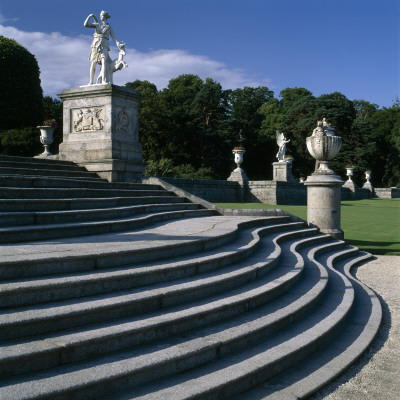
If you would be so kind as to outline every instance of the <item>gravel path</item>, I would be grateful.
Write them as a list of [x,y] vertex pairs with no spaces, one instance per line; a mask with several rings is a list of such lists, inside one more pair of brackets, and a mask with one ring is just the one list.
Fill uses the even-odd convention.
[[359,267],[357,271],[353,271],[357,278],[376,292],[381,301],[383,312],[382,323],[377,335],[369,350],[346,372],[310,399],[315,400],[325,399],[330,400],[363,400],[367,399],[382,400],[400,400],[400,264],[400,256],[376,256],[376,259]]

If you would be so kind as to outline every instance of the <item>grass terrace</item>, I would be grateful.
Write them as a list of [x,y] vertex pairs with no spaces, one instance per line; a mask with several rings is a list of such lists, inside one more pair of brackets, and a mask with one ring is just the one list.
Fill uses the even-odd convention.
[[[366,200],[342,201],[341,214],[341,228],[344,232],[345,239],[348,244],[352,245],[376,255],[400,255],[400,199],[364,199]],[[272,205],[260,203],[216,203],[219,207],[237,209],[282,209],[305,220],[307,219],[307,206]]]

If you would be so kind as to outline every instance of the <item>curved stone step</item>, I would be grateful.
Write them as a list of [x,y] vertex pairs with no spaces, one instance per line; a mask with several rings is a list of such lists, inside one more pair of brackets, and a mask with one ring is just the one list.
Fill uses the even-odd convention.
[[26,164],[39,164],[56,165],[60,165],[73,167],[77,165],[75,163],[71,161],[57,160],[46,158],[36,158],[28,157],[16,156],[4,155],[0,155],[0,161],[5,162],[14,162]]
[[126,231],[134,229],[138,229],[158,222],[176,219],[189,218],[216,215],[217,211],[205,209],[186,210],[181,208],[175,211],[156,212],[141,214],[134,217],[117,219],[102,221],[89,221],[73,223],[63,223],[59,224],[22,226],[3,228],[0,229],[0,243],[18,243],[53,239],[103,234],[113,232]]
[[[202,365],[192,370],[152,382],[147,385],[132,383],[133,388],[117,395],[109,395],[100,398],[151,400],[166,400],[231,398],[240,393],[236,398],[241,399],[242,392],[285,369],[299,361],[300,369],[304,360],[327,343],[340,326],[348,313],[353,298],[352,289],[347,287],[344,281],[337,277],[335,284],[328,289],[324,291],[324,302],[319,307],[313,308],[291,324],[266,338],[259,340],[256,345],[241,352],[235,352],[230,356],[217,358],[215,362]],[[328,276],[332,279],[332,273],[326,273],[320,276],[325,282]],[[338,290],[342,291],[343,297],[338,297]],[[326,271],[320,263],[319,268]],[[315,259],[315,255],[311,255],[311,259]],[[315,248],[311,251],[315,254]],[[253,399],[258,397],[247,397]]]
[[[161,188],[159,185],[127,182],[109,182],[102,178],[85,178],[34,176],[26,176],[0,175],[0,187],[28,188],[55,188],[67,188],[106,189],[110,193],[116,189],[137,190],[145,190],[149,191],[154,190],[163,190],[168,193],[168,191]],[[11,182],[13,186],[9,186]]]
[[[119,356],[110,356],[85,365],[77,372],[66,369],[54,369],[51,377],[38,375],[34,381],[21,384],[17,387],[11,384],[8,388],[9,392],[20,393],[27,391],[40,397],[40,392],[44,389],[49,390],[59,398],[79,398],[83,395],[93,399],[101,394],[114,393],[123,381],[125,385],[136,386],[175,373],[180,373],[181,378],[186,375],[181,372],[214,361],[206,366],[214,366],[232,359],[237,362],[237,358],[244,355],[252,358],[244,360],[239,367],[231,363],[229,368],[234,369],[236,374],[251,376],[250,380],[254,380],[254,366],[259,362],[262,345],[258,344],[265,334],[271,327],[259,326],[260,321],[248,321],[238,324],[231,321],[217,324],[211,331],[207,328],[197,330],[190,335],[181,336],[150,349],[142,348],[140,352],[134,351],[124,353]],[[278,333],[268,337],[276,341],[275,347],[281,347],[281,352],[272,359],[274,364],[285,358],[293,358],[292,352],[299,353],[299,343],[293,348],[293,337],[282,335]],[[337,322],[338,318],[334,317],[329,313],[329,318],[333,319],[332,324],[321,323],[323,331],[327,334]],[[227,374],[220,370],[213,373],[219,375],[224,384],[232,380],[233,374]],[[300,322],[296,322],[299,332],[304,335],[303,328],[312,329],[303,322],[308,319],[303,316]],[[304,348],[300,353],[308,351],[314,344],[315,339],[300,346]],[[203,375],[201,379],[214,387],[215,380]],[[263,354],[263,361],[271,364],[272,348],[267,356]],[[197,383],[192,381],[191,388],[187,394],[193,391],[194,387],[201,388]],[[235,379],[232,391],[240,381]],[[322,333],[314,331],[314,335],[320,337]],[[289,332],[293,332],[293,324],[290,324]],[[140,392],[141,388],[135,388],[135,393]],[[174,396],[178,395],[183,392],[177,391]],[[321,281],[326,285],[326,278]],[[7,390],[2,394],[7,397]],[[243,350],[251,346],[250,350]],[[264,313],[260,318],[265,318]],[[289,317],[286,322],[291,322]],[[181,397],[169,397],[176,399]],[[322,251],[322,246],[318,249]]]
[[13,169],[13,175],[15,170],[21,169],[34,170],[42,169],[49,170],[63,170],[80,171],[87,172],[87,170],[83,167],[73,163],[60,163],[56,161],[48,162],[44,159],[38,159],[27,158],[22,160],[16,159],[12,159],[6,160],[0,155],[0,168],[4,168]]
[[55,170],[41,168],[37,169],[33,166],[29,168],[19,167],[5,167],[0,165],[0,175],[18,175],[35,176],[58,177],[67,177],[90,178],[100,178],[96,173],[85,170],[65,169],[53,169]]
[[104,221],[116,219],[127,218],[137,215],[151,213],[170,211],[187,210],[195,210],[199,209],[199,205],[192,203],[185,202],[168,204],[169,203],[159,204],[156,202],[157,198],[154,198],[152,204],[144,205],[136,205],[121,207],[105,208],[70,210],[66,210],[34,212],[0,212],[0,225],[3,227],[10,227],[30,225],[45,225],[65,223],[80,223],[88,221]]
[[372,290],[352,276],[350,272],[352,268],[368,261],[373,255],[359,251],[353,258],[344,260],[334,267],[348,276],[354,287],[355,293],[355,300],[347,322],[340,332],[330,344],[302,362],[300,368],[296,365],[253,389],[233,399],[238,400],[257,400],[300,399],[308,397],[337,377],[359,358],[372,342],[379,328],[382,315],[382,309],[378,298]]
[[[54,275],[37,277],[33,280],[17,279],[0,283],[0,308],[13,307],[79,297],[143,286],[175,279],[184,278],[226,266],[234,262],[236,263],[253,253],[257,248],[261,237],[274,232],[286,231],[301,227],[303,223],[291,223],[247,228],[243,227],[238,233],[236,239],[232,234],[230,241],[217,248],[204,251],[199,254],[191,254],[181,257],[175,257],[173,261],[163,260],[156,262],[120,267],[116,265],[111,269],[95,270],[59,276]],[[279,236],[281,241],[286,236]],[[275,220],[271,222],[279,222]]]
[[108,196],[117,197],[125,197],[158,196],[174,196],[176,195],[163,189],[161,190],[147,190],[146,185],[142,185],[141,190],[129,189],[96,189],[84,187],[78,188],[74,185],[76,187],[56,187],[52,188],[44,187],[2,187],[0,191],[0,198],[5,199],[48,199],[93,198],[98,197],[103,198]]
[[[263,269],[269,269],[274,262],[256,263],[252,266],[252,258],[242,261],[242,269],[238,269],[236,264],[232,267],[224,267],[215,277],[214,272],[202,274],[192,277],[130,290],[118,291],[114,293],[98,295],[80,299],[73,304],[69,301],[51,302],[47,308],[35,305],[14,309],[12,313],[6,313],[0,316],[0,339],[21,337],[28,332],[33,335],[74,326],[79,326],[90,323],[120,318],[128,315],[152,311],[173,305],[220,293],[245,284],[255,279],[261,274]],[[278,235],[282,238],[299,237],[315,233],[315,229],[305,229]],[[272,256],[272,260],[277,261],[277,257]]]
[[1,246],[0,271],[0,279],[12,279],[16,276],[23,278],[41,275],[49,275],[81,271],[98,270],[120,266],[125,266],[198,252],[203,252],[220,246],[232,240],[236,235],[239,229],[264,224],[268,225],[285,222],[289,220],[287,216],[257,217],[232,217],[213,216],[209,217],[162,222],[154,226],[131,231],[58,240],[56,248],[53,240],[20,244],[9,244]]
[[59,211],[86,210],[102,208],[124,207],[136,205],[163,204],[168,203],[172,204],[185,202],[185,199],[174,196],[168,195],[162,196],[124,197],[89,198],[41,199],[0,199],[0,212],[12,212],[16,213],[21,212],[36,212]]
[[[264,253],[263,249],[259,249],[250,259],[243,260],[240,264],[236,263],[234,269],[243,269],[243,273],[247,273],[251,269],[257,270],[257,278],[261,281],[254,283],[246,283],[244,287],[229,289],[224,295],[219,294],[186,303],[184,307],[171,306],[160,314],[153,313],[147,314],[142,317],[122,320],[114,325],[107,324],[90,326],[84,330],[61,332],[59,334],[43,337],[35,341],[33,337],[25,343],[4,345],[3,357],[0,358],[0,363],[3,367],[0,375],[54,367],[64,363],[81,360],[94,355],[96,356],[128,347],[141,345],[152,341],[159,340],[172,335],[204,326],[251,310],[270,301],[277,296],[283,294],[298,281],[303,266],[302,259],[298,259],[296,265],[280,266],[264,278],[263,275],[275,265],[278,260]],[[295,241],[291,246],[293,253],[295,248],[318,243],[326,240],[326,234]],[[290,296],[301,292],[306,290],[295,289]],[[279,257],[280,252],[278,246],[273,252]],[[285,240],[285,235],[281,235],[280,241]],[[263,238],[263,242],[268,242],[268,238]],[[221,280],[223,270],[219,272]],[[300,303],[305,303],[304,299],[300,299]],[[302,304],[303,309],[308,305]],[[268,314],[272,311],[270,306]],[[288,239],[293,235],[287,235]]]

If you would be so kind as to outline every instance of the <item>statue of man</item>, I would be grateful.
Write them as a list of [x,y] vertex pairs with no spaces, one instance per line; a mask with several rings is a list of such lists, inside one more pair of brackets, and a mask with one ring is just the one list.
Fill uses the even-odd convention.
[[[101,23],[98,21],[94,14],[90,14],[85,20],[84,25],[86,27],[95,29],[93,41],[91,47],[91,51],[88,59],[91,61],[90,74],[90,80],[89,85],[93,85],[95,72],[97,64],[101,65],[100,76],[102,83],[111,83],[113,82],[108,82],[109,78],[106,73],[106,65],[112,63],[112,61],[109,55],[109,36],[111,36],[119,50],[120,44],[116,38],[113,30],[106,20],[110,18],[110,15],[105,11],[101,11],[100,16]],[[89,23],[90,18],[94,19],[92,23]]]

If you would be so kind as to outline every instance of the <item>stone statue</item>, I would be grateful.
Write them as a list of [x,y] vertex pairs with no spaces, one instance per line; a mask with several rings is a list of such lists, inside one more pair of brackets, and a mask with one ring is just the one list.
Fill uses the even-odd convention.
[[[93,41],[91,47],[91,51],[88,59],[91,61],[89,85],[93,85],[95,72],[97,63],[101,66],[97,83],[112,83],[113,79],[113,72],[121,69],[127,67],[126,63],[122,60],[125,53],[125,44],[117,41],[113,30],[106,20],[111,16],[105,11],[101,11],[100,16],[100,23],[94,15],[95,14],[91,14],[85,19],[84,26],[86,27],[95,29]],[[109,55],[109,35],[113,39],[119,50],[119,55],[118,59],[112,60]],[[89,22],[92,17],[93,22]]]
[[326,135],[331,136],[335,136],[335,133],[334,128],[332,128],[330,124],[326,121],[326,117],[325,119],[324,117],[322,123],[323,129]]
[[290,142],[290,140],[286,140],[286,139],[283,133],[281,133],[278,131],[276,131],[276,137],[279,148],[278,152],[276,156],[279,162],[283,162],[285,161],[286,147],[286,143]]
[[313,131],[312,136],[335,136],[335,131],[333,127],[327,122],[326,118],[323,118],[323,120],[317,122],[317,126]]

